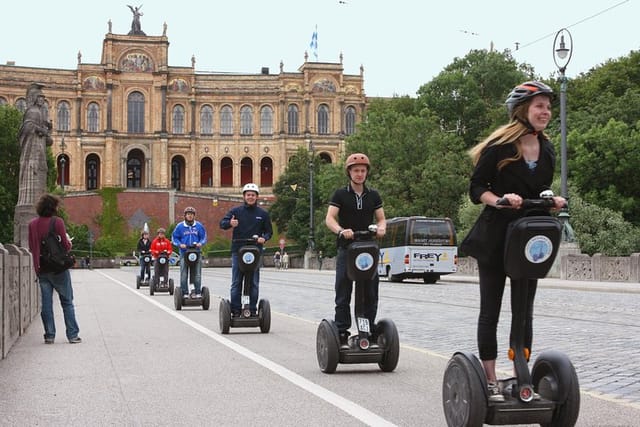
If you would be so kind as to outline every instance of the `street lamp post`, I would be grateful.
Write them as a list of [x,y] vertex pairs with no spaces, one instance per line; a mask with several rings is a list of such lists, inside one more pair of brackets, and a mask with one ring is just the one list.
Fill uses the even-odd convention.
[[66,167],[65,151],[66,145],[64,139],[64,134],[63,132],[60,144],[61,153],[60,160],[61,171],[60,182],[60,183],[62,191],[64,191],[65,179],[65,165]]
[[[557,33],[554,40],[553,53],[554,62],[558,68],[560,75],[560,116],[561,138],[561,196],[568,200],[567,175],[567,140],[566,117],[566,102],[567,78],[565,74],[566,68],[572,56],[573,50],[573,43],[571,34],[566,28],[562,28]],[[569,224],[569,214],[566,208],[559,215],[563,223],[563,240],[570,241],[574,240],[573,232]],[[568,40],[568,44],[565,38],[565,36]]]
[[309,159],[309,207],[309,239],[308,246],[311,253],[315,248],[314,216],[314,205],[313,201],[314,197],[314,148],[313,141],[310,136],[309,131],[304,134],[308,141],[309,151],[310,156]]

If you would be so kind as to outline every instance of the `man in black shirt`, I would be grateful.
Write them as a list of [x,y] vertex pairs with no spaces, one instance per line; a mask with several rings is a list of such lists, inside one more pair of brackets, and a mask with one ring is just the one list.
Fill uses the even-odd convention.
[[[347,248],[353,241],[355,231],[367,231],[369,225],[375,221],[378,227],[377,232],[377,238],[383,237],[386,229],[386,224],[382,201],[378,192],[367,187],[365,183],[370,171],[370,162],[367,156],[361,153],[353,153],[347,159],[345,165],[346,173],[349,179],[348,185],[335,191],[330,201],[325,221],[328,228],[338,235],[338,252],[336,261],[335,296],[335,322],[340,334],[341,346],[348,346],[349,329],[351,325],[350,303],[353,283],[347,276]],[[379,279],[377,273],[370,283],[366,285],[364,314],[369,320],[371,326],[375,325],[375,319],[377,312]],[[375,329],[371,331],[375,336]]]

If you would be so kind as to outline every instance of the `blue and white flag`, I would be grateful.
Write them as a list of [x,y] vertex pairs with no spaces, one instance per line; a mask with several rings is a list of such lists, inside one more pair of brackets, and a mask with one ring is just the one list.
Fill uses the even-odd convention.
[[312,38],[310,44],[310,50],[311,48],[314,56],[317,62],[318,58],[318,39],[317,30],[317,26],[316,24],[315,30],[312,35]]

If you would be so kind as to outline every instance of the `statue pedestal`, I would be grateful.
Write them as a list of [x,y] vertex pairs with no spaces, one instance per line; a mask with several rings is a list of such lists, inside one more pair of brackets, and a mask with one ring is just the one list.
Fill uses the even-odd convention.
[[29,247],[28,225],[31,220],[37,216],[34,205],[22,205],[20,206],[16,206],[14,213],[14,242],[17,246],[27,248]]

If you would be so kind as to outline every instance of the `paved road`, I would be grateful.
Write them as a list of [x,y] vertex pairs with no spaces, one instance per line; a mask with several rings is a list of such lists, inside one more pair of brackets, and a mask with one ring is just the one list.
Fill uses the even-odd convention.
[[[270,425],[295,426],[369,425],[444,426],[441,404],[442,375],[448,358],[456,350],[475,350],[475,320],[477,316],[477,287],[473,278],[453,277],[437,285],[381,283],[380,317],[391,317],[399,328],[402,344],[399,367],[392,373],[381,373],[375,365],[341,365],[333,376],[320,373],[315,356],[315,332],[319,320],[333,313],[333,272],[263,270],[261,296],[270,299],[273,316],[271,333],[261,335],[257,329],[236,330],[225,336],[219,334],[216,297],[209,312],[192,308],[175,312],[171,297],[163,293],[150,298],[146,288],[135,290],[135,267],[118,270],[73,270],[78,317],[84,342],[78,346],[65,343],[60,332],[55,346],[43,345],[41,325],[36,321],[0,365],[0,426],[51,425]],[[631,426],[640,424],[640,391],[638,387],[640,285],[572,283],[544,280],[537,297],[534,354],[551,346],[568,354],[576,366],[583,391],[579,426]],[[204,281],[216,296],[228,296],[229,269],[204,269]],[[501,342],[506,342],[508,320],[500,328]],[[620,288],[614,292],[598,290],[599,286]],[[508,303],[505,299],[503,318],[508,319]],[[509,371],[508,363],[502,362],[499,369]],[[179,271],[171,269],[171,276],[177,279]],[[64,325],[57,309],[58,327]]]

